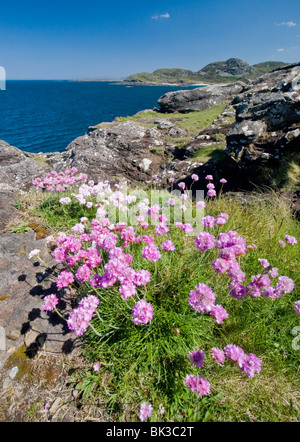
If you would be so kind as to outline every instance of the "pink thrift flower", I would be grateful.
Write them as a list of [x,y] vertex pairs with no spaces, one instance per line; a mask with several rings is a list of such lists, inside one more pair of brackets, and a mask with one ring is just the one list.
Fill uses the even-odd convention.
[[226,184],[227,182],[228,181],[224,178],[223,177],[220,181],[221,184]]
[[277,277],[279,273],[279,269],[274,267],[274,269],[273,267],[270,271],[269,269],[269,274],[272,278],[276,278]]
[[292,279],[287,277],[288,276],[280,276],[276,287],[278,290],[282,290],[285,293],[291,293],[294,289],[294,283]]
[[170,206],[174,206],[175,204],[175,199],[174,198],[170,198],[168,201],[168,202]]
[[286,243],[285,245],[284,241],[280,240],[279,239],[278,244],[279,246],[283,248],[284,246],[285,248]]
[[205,311],[210,312],[210,311],[213,306],[216,299],[216,295],[215,294],[210,287],[203,283],[201,283],[195,287],[195,290],[192,290],[189,295],[189,305],[195,310],[200,313],[202,313]]
[[213,180],[213,176],[212,175],[208,175],[204,178],[207,180],[211,180],[209,181]]
[[79,303],[78,307],[82,307],[92,315],[96,310],[99,304],[99,300],[97,296],[93,295],[88,295],[88,296],[82,299]]
[[215,224],[215,218],[213,216],[209,216],[209,215],[207,216],[202,218],[202,225],[206,228],[213,228]]
[[270,264],[268,260],[266,259],[258,259],[258,260],[260,263],[262,267],[266,269],[266,268],[270,267]]
[[146,419],[151,417],[153,411],[153,407],[149,404],[147,402],[143,402],[140,407],[140,409],[138,415],[140,419],[142,422],[146,421]]
[[152,320],[154,312],[154,307],[149,303],[144,300],[141,300],[135,304],[132,310],[132,315],[133,321],[136,325],[141,324],[146,324],[150,322]]
[[211,249],[215,246],[215,241],[216,241],[215,237],[211,234],[207,232],[202,232],[196,237],[195,242],[195,244],[197,248],[201,251],[205,251]]
[[210,383],[203,377],[192,375],[187,375],[184,380],[184,384],[194,393],[198,393],[199,396],[205,395],[206,396],[211,393],[210,392]]
[[205,353],[201,350],[197,351],[193,351],[189,353],[189,357],[191,364],[195,365],[199,368],[201,368],[203,366],[205,357]]
[[224,364],[226,357],[224,351],[218,348],[215,348],[215,347],[210,350],[212,350],[211,352],[212,356],[216,361],[219,364]]
[[241,368],[244,372],[249,378],[253,378],[255,374],[255,372],[260,373],[261,369],[261,360],[254,354],[251,353],[245,357],[244,360],[243,365]]
[[238,363],[238,364],[240,368],[243,366],[246,355],[242,348],[239,347],[239,346],[231,344],[229,344],[224,348],[226,356],[230,359]]
[[83,265],[79,267],[75,275],[78,281],[83,282],[84,282],[88,281],[91,275],[91,271],[90,269],[87,265]]
[[216,196],[216,191],[213,189],[209,189],[207,193],[207,196],[212,197]]
[[179,188],[183,190],[184,190],[186,186],[185,182],[180,182],[178,185]]
[[100,362],[98,361],[94,363],[93,366],[93,370],[96,372],[98,372],[100,368]]
[[300,299],[298,302],[297,300],[294,304],[294,309],[297,314],[300,315]]
[[222,324],[224,320],[225,318],[226,320],[229,316],[229,315],[226,310],[222,305],[213,305],[210,311],[210,315],[214,316],[218,324]]
[[161,257],[161,254],[157,246],[153,245],[149,245],[145,247],[142,252],[142,257],[150,261],[154,261],[154,262],[158,261]]
[[163,235],[163,234],[168,232],[169,231],[169,227],[164,223],[158,223],[155,227],[155,233],[159,236]]
[[137,286],[143,286],[147,285],[150,282],[151,278],[151,274],[146,270],[143,269],[136,272],[134,278],[134,284]]
[[198,201],[196,204],[196,208],[200,209],[204,209],[206,206],[205,202],[203,201]]
[[165,251],[173,251],[175,250],[175,246],[173,242],[171,240],[167,240],[162,243],[162,249]]
[[287,235],[286,234],[284,238],[285,240],[288,244],[293,245],[297,243],[297,239],[293,236]]
[[75,309],[71,312],[67,321],[67,324],[70,330],[74,332],[77,336],[82,336],[89,326],[89,323],[92,318],[92,316],[89,311],[82,307],[77,307],[79,308]]
[[197,181],[199,180],[199,176],[196,174],[192,174],[191,176],[192,180],[196,182]]
[[56,284],[58,286],[56,287],[62,288],[67,287],[74,282],[74,277],[72,273],[66,270],[64,270],[58,275],[57,280]]
[[45,296],[44,300],[43,298],[44,304],[40,307],[45,311],[50,311],[54,310],[54,309],[58,303],[58,300],[55,294],[51,294],[46,296]]

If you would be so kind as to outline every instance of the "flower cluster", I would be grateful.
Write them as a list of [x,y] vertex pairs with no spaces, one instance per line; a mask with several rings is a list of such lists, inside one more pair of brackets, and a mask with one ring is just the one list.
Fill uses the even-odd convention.
[[[73,168],[63,171],[59,173],[55,171],[50,171],[52,172],[46,174],[45,178],[37,177],[31,181],[33,185],[40,189],[44,189],[48,191],[56,191],[63,192],[73,185],[78,182],[83,182],[87,180],[87,175],[83,174],[75,175],[79,172],[77,168],[73,167]],[[68,204],[68,202],[64,201],[63,204]]]
[[[173,230],[168,224],[168,219],[159,204],[151,204],[146,197],[138,203],[134,195],[126,195],[122,187],[125,183],[111,187],[108,181],[96,183],[87,180],[87,176],[73,168],[61,173],[52,172],[43,179],[37,177],[32,183],[40,189],[62,192],[80,181],[79,189],[68,197],[60,198],[60,204],[65,205],[70,204],[73,198],[78,204],[96,208],[96,218],[91,220],[84,216],[71,228],[69,233],[59,232],[47,239],[48,244],[55,247],[52,252],[54,260],[63,267],[56,280],[57,289],[64,291],[74,285],[81,287],[78,293],[87,293],[70,314],[67,320],[68,328],[78,336],[82,336],[90,325],[93,329],[93,317],[101,312],[100,301],[106,297],[125,307],[126,318],[140,328],[147,324],[150,331],[154,327],[156,307],[159,301],[156,296],[158,285],[152,290],[157,278],[157,273],[164,263],[183,253],[180,244],[181,239],[196,230],[193,224],[177,221]],[[247,247],[245,239],[233,230],[224,231],[230,217],[227,213],[222,212],[215,216],[207,215],[200,218],[204,230],[195,235],[194,246],[196,254],[207,252],[206,256],[212,256],[209,266],[212,274],[217,274],[219,279],[228,277],[228,293],[233,298],[239,300],[247,296],[251,297],[278,298],[294,290],[294,282],[290,277],[284,276],[265,258],[259,258],[257,265],[259,269],[258,274],[246,276],[243,267],[243,257],[251,250],[256,250],[255,244]],[[214,318],[213,322],[221,325],[229,316],[228,312],[217,300],[218,296],[210,282],[211,287],[203,282],[194,281],[187,290],[188,296],[187,303],[194,311],[191,315],[208,314]],[[246,354],[238,345],[229,344],[223,349],[216,347],[211,348],[211,355],[217,364],[224,364],[227,359],[236,362],[239,368],[250,378],[261,371],[261,360],[253,353]],[[192,392],[202,396],[210,394],[210,384],[205,377],[188,373],[183,382]],[[194,369],[204,367],[205,355],[203,350],[192,350],[188,356]],[[42,309],[46,311],[56,310],[58,299],[56,295],[52,294],[44,297]],[[121,217],[128,212],[133,203],[138,209],[135,226],[129,224]],[[138,416],[143,422],[152,415],[153,407],[146,402],[142,402]],[[206,175],[208,194],[209,197],[217,196],[212,175]],[[296,238],[285,234],[283,245],[297,245]],[[111,221],[109,214],[111,208],[118,209],[118,221]],[[181,202],[186,200],[185,192],[186,184],[182,181],[178,186],[181,190]],[[206,207],[205,202],[199,200],[196,205],[197,209],[202,210]],[[300,315],[300,300],[294,303],[294,311]],[[36,249],[29,253],[29,258],[39,256],[40,251]],[[181,232],[173,243],[172,231]],[[167,206],[174,206],[175,198],[170,198]],[[191,177],[194,183],[200,179],[194,174]],[[100,367],[98,362],[93,371],[98,371]],[[219,183],[226,184],[226,180],[222,178]],[[180,210],[185,211],[183,204]]]

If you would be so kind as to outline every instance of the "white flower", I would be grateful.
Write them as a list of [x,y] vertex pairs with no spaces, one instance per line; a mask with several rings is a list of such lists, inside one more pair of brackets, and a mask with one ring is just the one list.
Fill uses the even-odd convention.
[[35,256],[39,255],[40,251],[39,249],[35,249],[31,251],[28,256],[28,259],[30,259]]

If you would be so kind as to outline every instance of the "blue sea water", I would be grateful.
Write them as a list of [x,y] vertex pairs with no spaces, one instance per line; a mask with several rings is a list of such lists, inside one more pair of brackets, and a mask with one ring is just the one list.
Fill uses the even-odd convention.
[[0,138],[12,145],[29,152],[44,152],[63,151],[71,141],[77,137],[85,134],[89,126],[111,121],[118,116],[124,116],[133,115],[142,109],[151,109],[156,106],[158,98],[167,92],[183,89],[190,89],[194,87],[158,86],[129,86],[112,82],[43,81],[7,80],[5,91],[0,91]]

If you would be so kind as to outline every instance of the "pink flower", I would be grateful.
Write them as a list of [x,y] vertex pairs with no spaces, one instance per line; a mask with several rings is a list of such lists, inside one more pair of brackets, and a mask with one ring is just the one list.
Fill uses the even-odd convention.
[[155,233],[159,236],[163,235],[163,234],[168,232],[169,231],[169,227],[164,223],[158,223],[155,227]]
[[175,179],[174,178],[170,178],[168,179],[169,183],[174,183],[175,181]]
[[192,180],[196,182],[197,181],[199,180],[199,176],[196,174],[192,174],[191,176]]
[[213,305],[210,311],[210,315],[214,316],[218,324],[222,324],[224,320],[225,319],[226,319],[230,316],[222,305]]
[[283,248],[284,246],[285,248],[286,243],[285,245],[284,241],[280,240],[279,239],[278,244],[279,246]]
[[74,277],[72,273],[66,270],[64,270],[58,275],[57,280],[56,284],[58,286],[56,287],[62,288],[67,287],[74,282]]
[[144,286],[150,282],[151,278],[151,274],[146,270],[143,270],[143,269],[136,272],[134,278],[134,282],[136,286]]
[[215,218],[212,216],[207,216],[202,218],[202,225],[206,228],[213,228],[215,224]]
[[201,368],[203,366],[205,357],[205,353],[201,350],[197,351],[193,351],[189,353],[189,356],[191,364],[195,365],[199,368]]
[[294,304],[294,309],[296,313],[300,315],[300,299],[298,302],[297,300]]
[[184,380],[184,384],[194,393],[198,393],[199,396],[205,395],[206,397],[210,392],[210,383],[203,377],[192,375],[187,375]]
[[244,353],[243,349],[236,345],[230,344],[224,348],[226,356],[230,359],[238,363],[238,364],[240,368],[243,366],[244,360],[246,356],[245,351]]
[[210,287],[203,283],[201,283],[195,287],[195,290],[192,290],[189,295],[189,305],[195,310],[200,313],[202,313],[205,311],[210,312],[210,311],[213,306],[216,299],[216,295],[215,294]]
[[294,287],[294,283],[292,279],[287,277],[288,276],[280,276],[276,287],[278,290],[282,290],[285,293],[290,293],[293,291]]
[[89,280],[91,273],[91,271],[89,267],[88,266],[84,264],[85,265],[80,266],[77,271],[75,275],[78,281],[83,282],[85,282]]
[[82,307],[92,315],[96,310],[99,304],[99,300],[97,296],[93,295],[87,295],[89,296],[85,297],[79,302],[78,307]]
[[220,181],[220,183],[225,184],[227,183],[227,180],[224,178],[223,177]]
[[202,232],[196,237],[195,242],[195,244],[197,248],[201,251],[205,251],[211,249],[215,246],[215,241],[216,241],[215,237],[211,234],[207,232]]
[[70,330],[74,332],[77,336],[82,336],[87,329],[89,325],[89,323],[92,318],[92,316],[89,311],[82,307],[77,307],[79,308],[75,309],[71,312],[67,321],[67,324]]
[[151,417],[153,411],[153,407],[149,404],[147,402],[143,402],[140,407],[140,409],[138,415],[141,421],[144,422],[146,419]]
[[58,303],[58,300],[55,294],[51,294],[46,296],[45,297],[43,301],[44,301],[44,304],[40,307],[45,311],[50,311],[54,310],[54,309]]
[[287,243],[293,245],[297,243],[297,239],[293,236],[287,235],[286,234],[284,238]]
[[180,182],[178,185],[179,188],[183,190],[184,190],[186,186],[185,182]]
[[98,361],[94,363],[93,366],[93,370],[96,372],[98,372],[100,368],[100,362]]
[[207,196],[212,197],[216,196],[216,191],[213,189],[209,189],[207,193]]
[[208,175],[204,178],[207,180],[213,180],[213,176],[212,175]]
[[145,247],[142,252],[142,257],[150,261],[154,261],[154,262],[158,261],[161,257],[161,254],[157,246],[151,244]]
[[170,198],[168,201],[170,206],[174,206],[175,204],[175,199],[174,198]]
[[171,240],[167,240],[162,243],[162,249],[165,251],[173,251],[175,250],[175,246],[173,242]]
[[144,300],[141,300],[135,304],[132,310],[132,315],[133,321],[136,325],[141,324],[146,324],[150,322],[152,320],[154,312],[154,307],[149,303]]
[[218,364],[224,364],[226,357],[224,351],[218,348],[215,348],[215,347],[211,349],[212,351],[211,350],[212,357],[216,360]]
[[199,201],[196,203],[196,207],[199,209],[203,209],[207,206],[206,205],[204,201]]
[[258,260],[260,263],[262,267],[266,269],[266,268],[270,267],[270,264],[268,260],[266,259],[258,259]]

